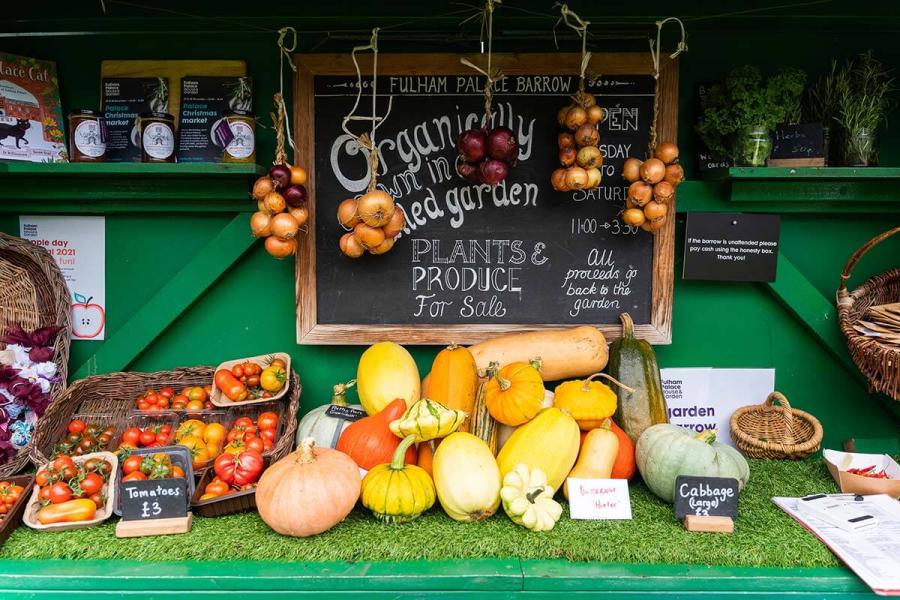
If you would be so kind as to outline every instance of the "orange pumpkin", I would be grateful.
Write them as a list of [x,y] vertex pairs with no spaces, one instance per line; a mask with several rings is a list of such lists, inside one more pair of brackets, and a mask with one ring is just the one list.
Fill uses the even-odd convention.
[[306,537],[326,531],[344,519],[354,507],[360,494],[361,480],[357,465],[346,455],[333,449],[316,447],[313,438],[305,438],[295,452],[271,465],[263,474],[256,489],[256,504],[260,516],[267,525],[280,534],[298,537]]
[[535,360],[530,363],[520,362],[513,362],[500,369],[485,385],[485,401],[489,412],[496,421],[509,426],[518,426],[530,421],[543,408],[544,392],[543,380],[540,374],[540,360]]
[[[391,462],[393,453],[400,444],[402,440],[392,433],[389,427],[390,422],[399,419],[407,410],[406,400],[396,399],[379,412],[361,419],[348,426],[342,433],[336,446],[336,450],[343,452],[352,458],[361,469],[368,470],[377,465]],[[416,464],[416,450],[412,445],[407,451],[405,457],[405,464]]]
[[[436,401],[451,409],[461,410],[471,417],[473,413],[478,383],[477,367],[473,355],[467,348],[453,344],[438,353],[434,360],[430,374],[425,378],[422,397]],[[469,418],[460,426],[459,431],[469,431]]]

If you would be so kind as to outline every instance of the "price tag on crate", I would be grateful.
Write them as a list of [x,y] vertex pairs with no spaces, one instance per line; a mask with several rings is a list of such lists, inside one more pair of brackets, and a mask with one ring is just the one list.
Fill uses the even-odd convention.
[[131,481],[120,483],[122,518],[117,527],[116,537],[134,537],[150,535],[162,535],[186,532],[190,530],[192,516],[188,509],[190,500],[187,492],[186,481],[182,478]]

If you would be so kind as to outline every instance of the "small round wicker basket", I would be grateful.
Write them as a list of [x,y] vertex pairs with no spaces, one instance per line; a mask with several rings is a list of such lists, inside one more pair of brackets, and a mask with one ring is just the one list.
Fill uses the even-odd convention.
[[804,411],[792,408],[785,396],[776,391],[771,393],[763,404],[743,407],[734,412],[730,420],[731,436],[738,449],[751,458],[801,460],[819,450],[823,437],[823,430],[820,422],[812,415]]

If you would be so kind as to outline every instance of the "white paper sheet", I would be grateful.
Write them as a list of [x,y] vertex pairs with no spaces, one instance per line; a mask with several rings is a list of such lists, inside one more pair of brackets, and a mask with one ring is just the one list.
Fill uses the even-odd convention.
[[[875,528],[863,531],[848,532],[815,517],[797,511],[797,498],[774,497],[773,502],[799,522],[818,538],[877,594],[885,596],[900,596],[900,503],[885,494],[866,496],[863,502],[854,504],[877,518],[878,524]],[[853,500],[848,496],[848,503]]]
[[734,446],[730,436],[730,417],[736,409],[748,405],[761,404],[774,389],[775,369],[669,368],[660,371],[671,423],[697,431],[713,428],[717,429],[717,441]]

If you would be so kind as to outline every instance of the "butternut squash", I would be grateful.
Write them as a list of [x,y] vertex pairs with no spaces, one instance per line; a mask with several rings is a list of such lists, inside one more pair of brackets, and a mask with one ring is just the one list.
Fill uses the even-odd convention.
[[542,362],[541,374],[544,381],[553,381],[588,376],[605,368],[608,358],[606,339],[601,331],[590,325],[563,329],[551,329],[500,336],[469,347],[479,370],[486,369],[492,361],[504,365],[516,362],[527,362],[539,356]]
[[543,410],[532,420],[516,429],[497,456],[497,462],[503,477],[521,463],[532,469],[538,468],[546,474],[549,484],[555,492],[560,487],[571,470],[578,456],[580,440],[578,424],[570,415],[558,408],[552,407]]
[[648,342],[634,337],[633,323],[629,313],[622,313],[620,317],[623,327],[622,337],[614,342],[610,348],[609,374],[631,390],[618,386],[616,392],[618,399],[617,409],[614,418],[635,444],[643,432],[651,426],[668,422],[668,411],[662,388],[659,369],[655,353]]
[[438,353],[433,362],[430,374],[423,379],[422,397],[435,401],[451,409],[465,412],[469,416],[458,431],[469,431],[469,425],[474,409],[475,400],[478,384],[478,374],[474,358],[468,348],[452,344]]
[[[602,426],[588,432],[580,451],[577,462],[568,475],[569,478],[582,479],[610,479],[619,449],[619,439],[611,429],[611,421],[607,418]],[[563,488],[564,495],[568,500],[568,479]]]

